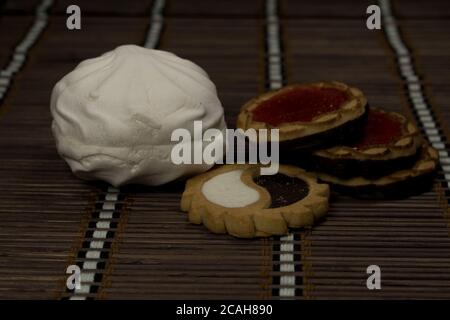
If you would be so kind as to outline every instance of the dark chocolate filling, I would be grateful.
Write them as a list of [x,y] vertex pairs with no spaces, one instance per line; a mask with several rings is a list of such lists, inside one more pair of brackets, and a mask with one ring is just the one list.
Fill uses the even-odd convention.
[[274,175],[269,175],[259,176],[254,178],[254,182],[258,185],[264,188],[268,191],[271,196],[271,200],[272,200],[270,208],[275,208],[280,207],[287,206],[296,202],[304,198],[308,195],[309,191],[309,187],[307,183],[299,178],[288,176],[284,174],[279,173]]

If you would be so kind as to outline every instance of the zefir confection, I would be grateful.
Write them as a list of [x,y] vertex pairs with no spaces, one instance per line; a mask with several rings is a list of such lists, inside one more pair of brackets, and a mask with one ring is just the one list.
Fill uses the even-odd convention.
[[247,238],[286,234],[289,228],[311,226],[319,219],[325,215],[328,209],[329,188],[327,184],[318,183],[314,175],[296,167],[283,165],[279,167],[279,172],[274,175],[260,175],[260,165],[225,165],[188,180],[181,201],[181,210],[188,212],[189,221],[195,224],[202,224],[215,233],[227,233],[237,237]]
[[241,109],[237,123],[237,127],[246,130],[250,128],[259,129],[279,129],[280,147],[287,149],[296,148],[306,149],[333,145],[352,138],[358,133],[365,120],[367,100],[362,92],[358,89],[339,82],[322,82],[318,83],[289,85],[278,90],[268,92],[247,102]]
[[[133,45],[124,45],[95,58],[85,60],[56,84],[52,92],[51,111],[53,118],[52,128],[59,154],[66,160],[75,175],[85,179],[97,179],[106,181],[115,186],[131,183],[139,183],[149,185],[160,185],[184,176],[203,172],[212,167],[212,163],[190,164],[175,164],[171,159],[171,150],[175,143],[171,141],[171,134],[176,129],[183,128],[192,133],[194,129],[194,121],[201,121],[204,130],[214,128],[224,132],[226,128],[222,105],[218,98],[215,86],[204,70],[192,62],[165,51],[153,50]],[[218,140],[207,144],[223,144],[223,140]],[[195,144],[194,134],[192,140],[185,143]]]

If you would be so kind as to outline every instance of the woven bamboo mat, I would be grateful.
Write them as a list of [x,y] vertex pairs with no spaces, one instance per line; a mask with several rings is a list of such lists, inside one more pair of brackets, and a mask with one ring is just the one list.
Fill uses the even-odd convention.
[[[72,297],[110,299],[155,298],[193,299],[243,298],[279,299],[362,298],[450,298],[450,248],[448,198],[449,194],[444,166],[430,192],[404,200],[390,201],[364,201],[341,197],[334,197],[327,220],[310,230],[295,230],[291,238],[241,240],[223,235],[212,235],[203,227],[189,224],[185,214],[178,210],[183,184],[172,184],[157,188],[132,186],[114,190],[101,183],[87,183],[76,179],[56,153],[50,129],[49,97],[53,85],[81,60],[98,55],[121,44],[131,43],[143,45],[155,22],[163,20],[163,28],[158,37],[157,46],[194,61],[207,70],[217,87],[226,112],[227,123],[233,128],[240,105],[269,87],[267,44],[267,4],[276,3],[284,83],[337,79],[360,87],[367,95],[371,104],[402,112],[414,119],[422,129],[424,124],[409,98],[407,84],[401,76],[397,57],[387,34],[382,31],[370,31],[365,28],[365,11],[371,1],[313,1],[309,2],[289,0],[268,1],[258,0],[246,1],[166,0],[159,16],[154,18],[158,1],[59,1],[49,2],[44,28],[27,51],[25,61],[17,72],[7,78],[7,89],[0,104],[0,298],[68,298]],[[444,145],[442,151],[448,151],[450,113],[448,72],[450,47],[450,4],[445,1],[397,1],[389,6],[399,28],[402,40],[408,48],[433,122]],[[3,71],[14,58],[14,51],[32,27],[37,16],[36,9],[46,1],[15,0],[0,2],[0,67]],[[65,289],[66,267],[76,263],[91,276],[87,290],[76,294]],[[82,31],[68,31],[65,26],[67,6],[75,3],[82,8]],[[368,290],[366,268],[374,263],[382,269],[382,290]],[[98,257],[92,258],[89,254],[99,232],[105,231]],[[109,227],[104,231],[97,225],[106,219]]]

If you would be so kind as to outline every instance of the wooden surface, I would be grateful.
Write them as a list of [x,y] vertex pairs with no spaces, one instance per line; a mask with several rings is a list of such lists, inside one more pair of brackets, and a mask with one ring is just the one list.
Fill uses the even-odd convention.
[[[92,220],[106,189],[105,184],[84,182],[74,177],[55,149],[50,127],[49,97],[54,84],[81,61],[127,43],[142,44],[149,28],[152,1],[61,1],[53,5],[47,27],[30,52],[26,64],[17,74],[0,109],[0,298],[58,299],[71,296],[64,286],[67,266],[77,261]],[[363,201],[342,197],[333,198],[328,218],[311,230],[295,230],[296,298],[450,298],[450,248],[448,202],[448,190],[440,173],[433,190],[423,195],[396,201]],[[179,207],[182,183],[156,188],[132,186],[121,190],[123,207],[96,292],[92,292],[88,297],[105,299],[160,298],[193,299],[245,298],[278,299],[280,238],[241,240],[225,235],[213,235],[201,226],[190,225]],[[281,0],[280,10],[286,79],[288,83],[324,80],[340,80],[361,88],[372,105],[402,112],[415,119],[395,63],[395,58],[382,31],[370,31],[365,28],[365,10],[371,1],[309,1]],[[165,26],[159,47],[194,61],[205,69],[216,84],[226,112],[227,123],[233,128],[241,104],[267,89],[265,69],[264,1],[197,1],[169,0],[164,12]],[[442,134],[449,140],[449,89],[450,41],[449,2],[431,0],[427,1],[395,1],[395,12],[403,34],[411,48],[434,114],[440,124]],[[0,68],[4,67],[33,21],[34,10],[40,1],[15,0],[2,3],[0,21]],[[82,8],[82,31],[67,31],[65,8],[74,2]],[[382,290],[368,291],[365,285],[367,265],[376,264],[382,268]]]

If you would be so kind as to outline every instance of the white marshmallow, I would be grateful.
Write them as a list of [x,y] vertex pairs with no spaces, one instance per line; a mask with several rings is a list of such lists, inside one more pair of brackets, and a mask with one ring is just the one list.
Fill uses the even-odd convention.
[[203,69],[191,62],[166,51],[148,49],[132,45],[125,45],[96,58],[85,60],[56,84],[52,92],[51,109],[53,118],[52,129],[59,154],[66,160],[75,175],[85,179],[100,179],[117,186],[129,183],[140,183],[150,185],[160,185],[184,176],[207,171],[212,165],[202,164],[198,165],[188,164],[174,165],[171,160],[171,150],[175,143],[170,140],[172,131],[178,128],[187,128],[193,137],[193,121],[202,120],[203,129],[216,128],[225,131],[226,127],[223,115],[223,109],[217,95],[216,88]]

